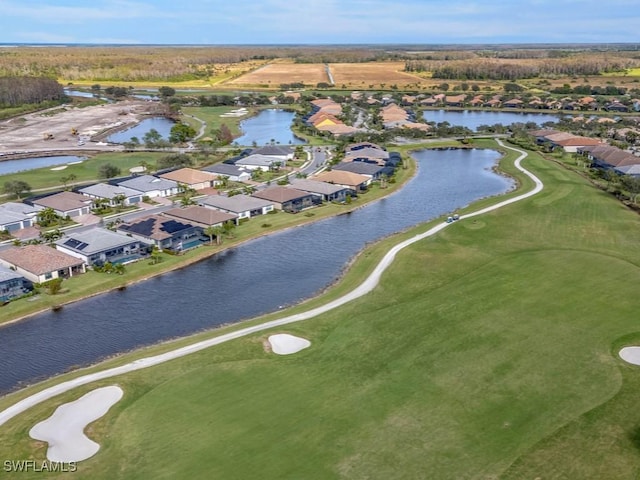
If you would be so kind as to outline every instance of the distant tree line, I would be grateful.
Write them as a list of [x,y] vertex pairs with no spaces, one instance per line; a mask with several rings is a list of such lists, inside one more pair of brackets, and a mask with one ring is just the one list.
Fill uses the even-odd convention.
[[35,104],[47,101],[60,100],[65,96],[62,85],[53,79],[45,77],[36,77],[10,76],[8,77],[0,77],[0,107],[13,107],[28,104]]
[[639,64],[638,60],[629,58],[598,56],[578,56],[567,58],[549,58],[516,62],[488,58],[462,61],[436,62],[413,60],[405,62],[405,72],[432,72],[432,78],[463,80],[513,80],[551,76],[573,76],[596,75],[623,71]]

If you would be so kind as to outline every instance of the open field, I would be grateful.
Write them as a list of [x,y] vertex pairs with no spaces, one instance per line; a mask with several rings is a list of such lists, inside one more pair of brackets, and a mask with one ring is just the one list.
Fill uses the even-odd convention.
[[[559,166],[534,156],[524,163],[546,183],[541,194],[491,214],[463,221],[400,253],[374,293],[311,321],[243,338],[163,365],[79,389],[29,411],[5,425],[0,433],[0,458],[43,458],[45,449],[25,434],[32,425],[52,412],[57,403],[74,399],[97,386],[117,383],[126,391],[123,400],[87,431],[103,446],[97,456],[79,465],[78,478],[254,478],[257,471],[261,478],[425,478],[441,479],[458,478],[636,478],[638,471],[637,433],[640,417],[635,406],[640,386],[640,369],[623,364],[615,355],[619,346],[640,342],[637,322],[640,246],[635,240],[640,229],[637,215]],[[354,285],[393,243],[428,228],[424,226],[379,243],[367,250],[329,297]],[[289,333],[311,340],[311,347],[294,356],[282,357],[265,352],[264,342],[271,333]],[[25,392],[0,399],[2,408]],[[20,478],[43,478],[41,473]]]
[[251,72],[234,79],[226,83],[229,85],[251,85],[278,88],[280,84],[288,84],[296,82],[300,82],[309,85],[315,85],[321,82],[329,82],[329,80],[323,64],[298,64],[282,62],[268,64]]
[[374,63],[334,63],[330,64],[331,71],[336,85],[346,85],[353,88],[369,89],[370,88],[379,88],[381,84],[385,84],[387,88],[394,84],[401,88],[409,84],[416,84],[423,83],[425,80],[416,75],[403,72],[404,66],[404,62],[376,62]]

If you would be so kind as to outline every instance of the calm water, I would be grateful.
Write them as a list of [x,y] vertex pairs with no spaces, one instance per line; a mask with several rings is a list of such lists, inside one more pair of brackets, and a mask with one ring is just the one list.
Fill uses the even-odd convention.
[[[34,157],[14,160],[0,161],[0,175],[40,168],[58,166],[64,165],[69,163],[84,160],[85,157],[71,156],[53,156],[49,157]],[[64,170],[60,171],[64,174]]]
[[269,144],[273,141],[282,145],[297,144],[302,144],[306,142],[294,136],[291,127],[295,113],[279,109],[265,109],[255,116],[241,122],[240,127],[243,133],[243,135],[233,141],[240,146],[251,146],[254,142],[260,146]]
[[123,291],[109,293],[66,306],[57,313],[49,312],[0,329],[0,393],[13,389],[23,382],[30,382],[125,351],[276,310],[281,305],[289,305],[316,294],[337,278],[347,262],[367,243],[457,209],[479,198],[505,192],[512,187],[512,181],[491,172],[500,154],[490,150],[455,150],[433,151],[425,150],[415,154],[419,164],[418,174],[401,190],[389,197],[353,212],[255,240],[189,267],[132,286]]
[[128,141],[133,137],[137,137],[142,144],[144,135],[152,129],[157,130],[164,140],[168,140],[174,122],[164,117],[154,117],[145,119],[129,129],[114,133],[107,138],[107,141],[113,143],[120,143]]
[[468,110],[458,111],[436,110],[424,110],[423,117],[428,121],[432,121],[437,123],[448,122],[452,125],[457,126],[463,126],[475,131],[479,125],[491,125],[500,124],[507,126],[513,123],[518,123],[535,122],[539,126],[546,122],[557,122],[560,118],[554,114],[495,111],[482,111]]

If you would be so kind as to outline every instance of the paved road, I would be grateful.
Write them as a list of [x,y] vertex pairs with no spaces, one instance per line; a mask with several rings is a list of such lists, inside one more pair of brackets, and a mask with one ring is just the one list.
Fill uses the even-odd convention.
[[[0,426],[31,407],[77,387],[130,372],[146,368],[188,355],[225,342],[272,328],[310,319],[341,306],[371,292],[378,284],[383,273],[391,264],[399,252],[410,245],[439,232],[451,224],[443,222],[424,232],[393,246],[382,259],[371,274],[356,288],[350,292],[326,304],[304,312],[245,328],[151,357],[142,358],[121,366],[85,375],[54,385],[21,400],[0,413]],[[535,187],[530,191],[480,210],[461,216],[460,221],[495,210],[535,195],[543,189],[543,183],[532,173],[521,167],[521,161],[527,156],[527,152],[514,148],[505,146],[501,141],[497,140],[500,145],[521,154],[515,161],[516,168],[531,178],[535,183]]]

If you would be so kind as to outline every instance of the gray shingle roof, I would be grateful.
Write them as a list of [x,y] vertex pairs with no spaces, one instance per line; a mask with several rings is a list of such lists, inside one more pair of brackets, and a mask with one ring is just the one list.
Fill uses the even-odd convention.
[[341,170],[366,175],[374,175],[381,171],[383,167],[365,162],[355,161],[353,162],[345,162],[337,164],[332,168],[335,170]]
[[147,192],[157,190],[168,190],[176,188],[178,185],[176,181],[156,177],[151,175],[141,175],[143,176],[134,177],[128,180],[119,183],[120,186],[124,186],[141,192]]
[[238,176],[243,173],[246,173],[250,175],[250,173],[243,169],[237,166],[223,163],[218,163],[201,169],[205,171],[221,175],[234,176]]
[[0,266],[0,283],[18,278],[24,278],[24,277],[16,272],[8,268],[1,265]]
[[273,202],[241,194],[229,197],[218,195],[213,195],[199,201],[200,205],[215,207],[235,213],[239,213],[262,208],[273,205]]
[[295,179],[291,181],[292,186],[297,189],[303,191],[325,195],[330,195],[336,193],[340,191],[345,190],[345,187],[324,182],[320,181],[311,180],[303,179]]
[[63,238],[55,242],[59,246],[78,252],[84,255],[90,255],[114,248],[131,244],[138,241],[126,235],[108,230],[103,228],[94,228],[89,230],[81,232],[70,232]]
[[108,199],[112,199],[116,196],[122,194],[126,196],[127,198],[140,195],[140,191],[136,190],[120,185],[117,186],[104,183],[100,183],[80,189],[79,192],[83,194]]

